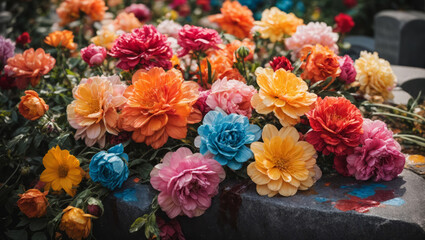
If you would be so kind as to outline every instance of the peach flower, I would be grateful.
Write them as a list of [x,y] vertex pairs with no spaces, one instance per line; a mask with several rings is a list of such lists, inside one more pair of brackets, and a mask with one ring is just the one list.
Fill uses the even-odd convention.
[[126,32],[130,32],[134,29],[136,28],[140,28],[142,25],[142,23],[135,17],[134,13],[131,13],[121,12],[115,19],[112,24],[115,30],[116,31],[121,30]]
[[70,125],[78,131],[75,134],[75,139],[84,139],[87,146],[93,146],[96,142],[103,148],[105,145],[105,136],[106,132],[117,136],[119,131],[117,125],[119,116],[117,110],[119,107],[125,103],[127,99],[122,95],[127,87],[120,79],[118,76],[104,77],[95,76],[88,79],[83,79],[78,86],[73,89],[73,95],[75,100],[67,106],[67,114]]
[[60,4],[56,11],[56,12],[58,16],[61,20],[59,24],[59,25],[64,26],[80,18],[80,0],[66,0]]
[[63,30],[65,31],[55,31],[49,34],[44,40],[45,43],[53,47],[62,47],[71,50],[75,50],[77,46],[77,44],[73,42],[74,38],[73,32],[72,32],[68,30]]
[[332,77],[332,82],[328,84],[328,86],[340,75],[341,71],[339,64],[339,59],[337,55],[331,50],[328,47],[317,44],[314,46],[308,46],[301,50],[301,61],[305,61],[301,67],[304,71],[301,75],[301,78],[306,79],[310,79],[314,83],[322,80],[326,80],[328,77]]
[[39,118],[45,114],[45,113],[49,108],[49,107],[42,98],[39,97],[38,93],[32,90],[28,90],[24,92],[26,95],[21,97],[21,101],[19,104],[18,109],[22,116],[29,120],[35,120]]
[[80,10],[86,14],[94,21],[99,21],[103,20],[105,13],[108,8],[105,5],[105,1],[103,0],[83,0],[81,1]]

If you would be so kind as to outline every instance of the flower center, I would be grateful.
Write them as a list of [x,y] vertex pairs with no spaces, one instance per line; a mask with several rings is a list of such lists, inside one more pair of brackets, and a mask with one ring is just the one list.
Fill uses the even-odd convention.
[[61,178],[65,178],[68,174],[69,169],[68,166],[64,165],[59,165],[58,171],[60,179]]
[[288,162],[285,158],[278,156],[274,156],[276,157],[273,157],[272,161],[275,165],[280,171],[286,171],[288,167]]

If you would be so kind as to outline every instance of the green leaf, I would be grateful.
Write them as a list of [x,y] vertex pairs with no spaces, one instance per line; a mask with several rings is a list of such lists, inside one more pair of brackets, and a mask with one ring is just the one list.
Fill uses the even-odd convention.
[[24,218],[21,218],[21,220],[16,226],[17,228],[25,226],[29,224],[30,223],[30,219],[26,217],[22,217]]
[[43,232],[36,232],[36,233],[32,235],[31,240],[47,240],[46,234]]
[[212,73],[211,68],[212,70],[211,65],[208,59],[207,58],[208,73],[208,83],[212,84]]
[[142,217],[138,217],[132,224],[129,230],[130,233],[133,233],[139,231],[145,224],[147,220],[147,214],[143,215]]
[[33,142],[33,148],[38,148],[40,145],[43,139],[43,135],[39,133],[35,135]]
[[27,239],[28,237],[28,235],[25,229],[20,229],[22,230],[8,230],[5,234],[12,240],[20,240]]
[[36,219],[32,220],[32,221],[29,226],[30,230],[34,232],[44,229],[47,227],[47,219],[43,218],[39,218],[41,219]]
[[340,93],[353,104],[356,105],[357,102],[353,96],[354,95],[352,95],[348,92],[344,91]]

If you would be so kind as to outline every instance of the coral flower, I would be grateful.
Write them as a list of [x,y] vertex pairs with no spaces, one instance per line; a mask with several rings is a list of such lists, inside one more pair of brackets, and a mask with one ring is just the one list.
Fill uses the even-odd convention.
[[283,69],[279,69],[275,72],[271,69],[256,68],[257,83],[260,87],[259,93],[254,95],[251,100],[252,105],[259,114],[267,114],[273,111],[275,115],[283,126],[294,125],[300,121],[300,117],[310,110],[318,97],[314,94],[308,92],[308,87],[305,81],[290,72]]
[[313,83],[318,81],[325,80],[330,76],[334,80],[340,75],[341,71],[339,63],[339,59],[337,55],[331,50],[327,47],[318,44],[314,46],[308,46],[304,48],[301,52],[302,56],[300,61],[304,61],[301,67],[304,71],[301,75],[301,78],[306,79],[310,79]]
[[56,12],[58,16],[61,20],[59,24],[59,25],[64,26],[80,18],[80,4],[81,0],[64,0],[59,6],[56,10]]
[[80,240],[89,236],[91,229],[91,219],[93,216],[85,213],[82,209],[71,206],[64,209],[61,221],[59,227],[60,230],[66,232],[67,236],[74,240]]
[[255,21],[256,29],[260,34],[262,38],[266,39],[270,39],[271,42],[282,41],[285,36],[290,36],[295,33],[298,26],[303,25],[303,20],[297,17],[292,13],[288,14],[280,10],[276,7],[272,7],[271,9],[267,9],[263,11],[261,21]]
[[299,134],[294,127],[284,127],[279,130],[271,124],[267,124],[264,128],[262,134],[263,143],[259,142],[255,142],[250,145],[255,157],[255,161],[248,166],[247,171],[248,175],[257,186],[256,187],[258,194],[273,197],[278,193],[283,196],[290,196],[295,195],[298,190],[306,190],[314,184],[314,178],[316,174],[315,166],[317,154],[312,145],[304,141],[299,141]]
[[187,54],[191,52],[193,53],[198,52],[205,52],[210,49],[219,49],[218,44],[221,44],[221,38],[216,30],[189,25],[185,25],[179,32],[178,37],[178,44],[183,48],[179,52],[179,57],[185,56]]
[[82,179],[80,164],[79,160],[74,156],[70,154],[68,150],[61,150],[58,145],[56,148],[51,148],[43,158],[43,164],[46,169],[42,173],[40,176],[40,181],[45,182],[45,190],[49,190],[50,186],[54,191],[58,191],[64,189],[66,193],[71,196],[75,196],[75,191],[74,187],[78,186]]
[[312,130],[306,134],[305,139],[314,146],[317,151],[322,151],[323,155],[328,155],[331,153],[338,155],[346,155],[352,152],[353,148],[359,145],[361,136],[363,132],[362,126],[363,120],[360,110],[348,100],[343,97],[326,97],[322,100],[318,98],[315,108],[306,114],[309,120]]
[[177,139],[182,139],[186,137],[187,131],[187,124],[201,121],[202,116],[199,111],[195,114],[190,114],[196,110],[192,107],[196,102],[199,95],[198,89],[199,85],[192,81],[184,81],[182,73],[176,69],[172,69],[166,72],[161,68],[154,68],[148,71],[144,70],[137,71],[133,76],[132,81],[133,85],[128,87],[124,95],[129,98],[123,109],[120,116],[119,123],[120,128],[126,131],[133,131],[132,139],[137,142],[143,142],[151,146],[156,149],[164,145],[167,141],[169,137]]
[[42,193],[37,189],[29,189],[23,194],[19,194],[20,198],[17,203],[18,206],[22,213],[23,213],[29,218],[39,218],[45,215],[46,215],[48,202],[47,198],[45,196],[49,193],[47,192]]
[[75,136],[76,139],[84,139],[87,146],[93,146],[96,142],[103,148],[105,145],[105,133],[107,132],[114,135],[117,135],[119,131],[117,125],[119,116],[117,110],[121,106],[126,103],[126,98],[122,95],[127,87],[118,76],[104,77],[96,77],[98,76],[87,79],[83,79],[78,86],[75,87],[73,91],[74,101],[68,105],[67,110],[68,121],[73,128],[77,129]]
[[216,23],[226,32],[235,36],[239,38],[250,38],[251,36],[250,32],[254,24],[254,20],[252,12],[246,6],[242,6],[238,1],[225,1],[222,6],[221,10],[221,14],[218,14],[209,16],[209,20]]
[[68,30],[65,30],[61,31],[55,31],[49,34],[44,40],[45,43],[53,47],[65,48],[71,50],[75,50],[77,46],[77,44],[72,40],[74,40],[74,36],[72,32]]
[[138,20],[134,14],[134,13],[121,12],[115,19],[112,24],[113,24],[114,28],[116,31],[121,30],[126,32],[130,32],[134,29],[139,28],[142,26],[142,23]]
[[35,50],[35,52],[33,48],[27,50],[22,54],[17,54],[13,57],[8,59],[7,64],[5,67],[5,70],[8,75],[17,78],[17,83],[19,89],[24,89],[30,81],[32,86],[36,86],[39,82],[41,77],[42,76],[50,72],[50,70],[55,66],[56,60],[48,54],[41,48]]
[[94,21],[99,21],[103,20],[105,13],[108,8],[105,5],[105,1],[103,0],[82,0],[80,4],[80,10],[86,14]]
[[95,45],[104,47],[105,48],[108,50],[111,50],[113,46],[114,42],[118,37],[115,33],[108,30],[103,29],[97,32],[97,36],[93,37],[91,40]]
[[18,106],[20,114],[29,120],[35,120],[39,118],[45,114],[45,113],[49,108],[49,107],[42,98],[39,97],[38,93],[32,90],[28,90],[24,92],[26,95],[21,97],[21,101]]

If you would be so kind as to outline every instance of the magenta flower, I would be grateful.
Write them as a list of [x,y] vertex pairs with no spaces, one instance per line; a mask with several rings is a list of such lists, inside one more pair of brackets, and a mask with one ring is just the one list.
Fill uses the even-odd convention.
[[197,108],[202,114],[204,116],[212,109],[207,105],[206,101],[211,91],[212,90],[205,90],[201,88],[199,90],[199,97],[197,101],[193,107]]
[[225,177],[225,172],[219,163],[210,156],[197,153],[193,154],[190,149],[182,147],[175,152],[168,152],[164,157],[163,162],[155,166],[150,175],[151,177],[150,181],[152,186],[160,192],[158,196],[158,203],[163,211],[172,219],[179,215],[186,215],[189,217],[194,217],[202,215],[211,205],[211,198],[218,193],[218,185]]
[[357,72],[356,71],[354,65],[354,63],[350,56],[346,55],[344,56],[339,58],[339,62],[341,71],[339,78],[345,82],[347,84],[349,84],[355,81]]
[[385,123],[379,120],[373,121],[369,119],[364,119],[363,126],[364,132],[361,138],[361,146],[355,148],[354,153],[347,156],[347,168],[350,175],[354,175],[357,180],[367,180],[371,178],[375,181],[381,181],[379,180],[389,181],[393,179],[402,172],[405,164],[405,156],[400,152],[401,150],[399,143],[394,140],[392,132],[388,129]]
[[160,238],[163,240],[185,240],[180,224],[176,219],[173,219],[167,222],[166,222],[162,218],[158,217],[156,218],[158,227],[160,230]]
[[145,22],[150,20],[151,18],[151,13],[149,9],[146,5],[139,3],[141,4],[134,4],[134,3],[129,6],[125,8],[125,12],[129,13],[133,13],[137,19],[141,22]]
[[167,37],[158,32],[154,26],[150,25],[145,25],[141,28],[135,29],[130,33],[124,33],[116,40],[109,55],[120,59],[116,67],[126,70],[135,69],[139,65],[141,66],[137,68],[143,68],[148,70],[154,67],[160,67],[166,69],[170,69],[172,65],[170,60],[172,56],[172,50],[167,41]]
[[105,59],[107,55],[107,51],[104,47],[98,46],[97,46],[94,44],[90,44],[88,47],[81,49],[81,56],[84,61],[89,64],[90,67],[97,66],[101,65]]
[[184,25],[182,29],[179,31],[178,38],[178,44],[183,48],[179,51],[178,56],[181,57],[189,53],[190,51],[195,52],[204,52],[209,49],[219,49],[218,44],[223,43],[217,31],[212,29],[205,28],[189,25]]

